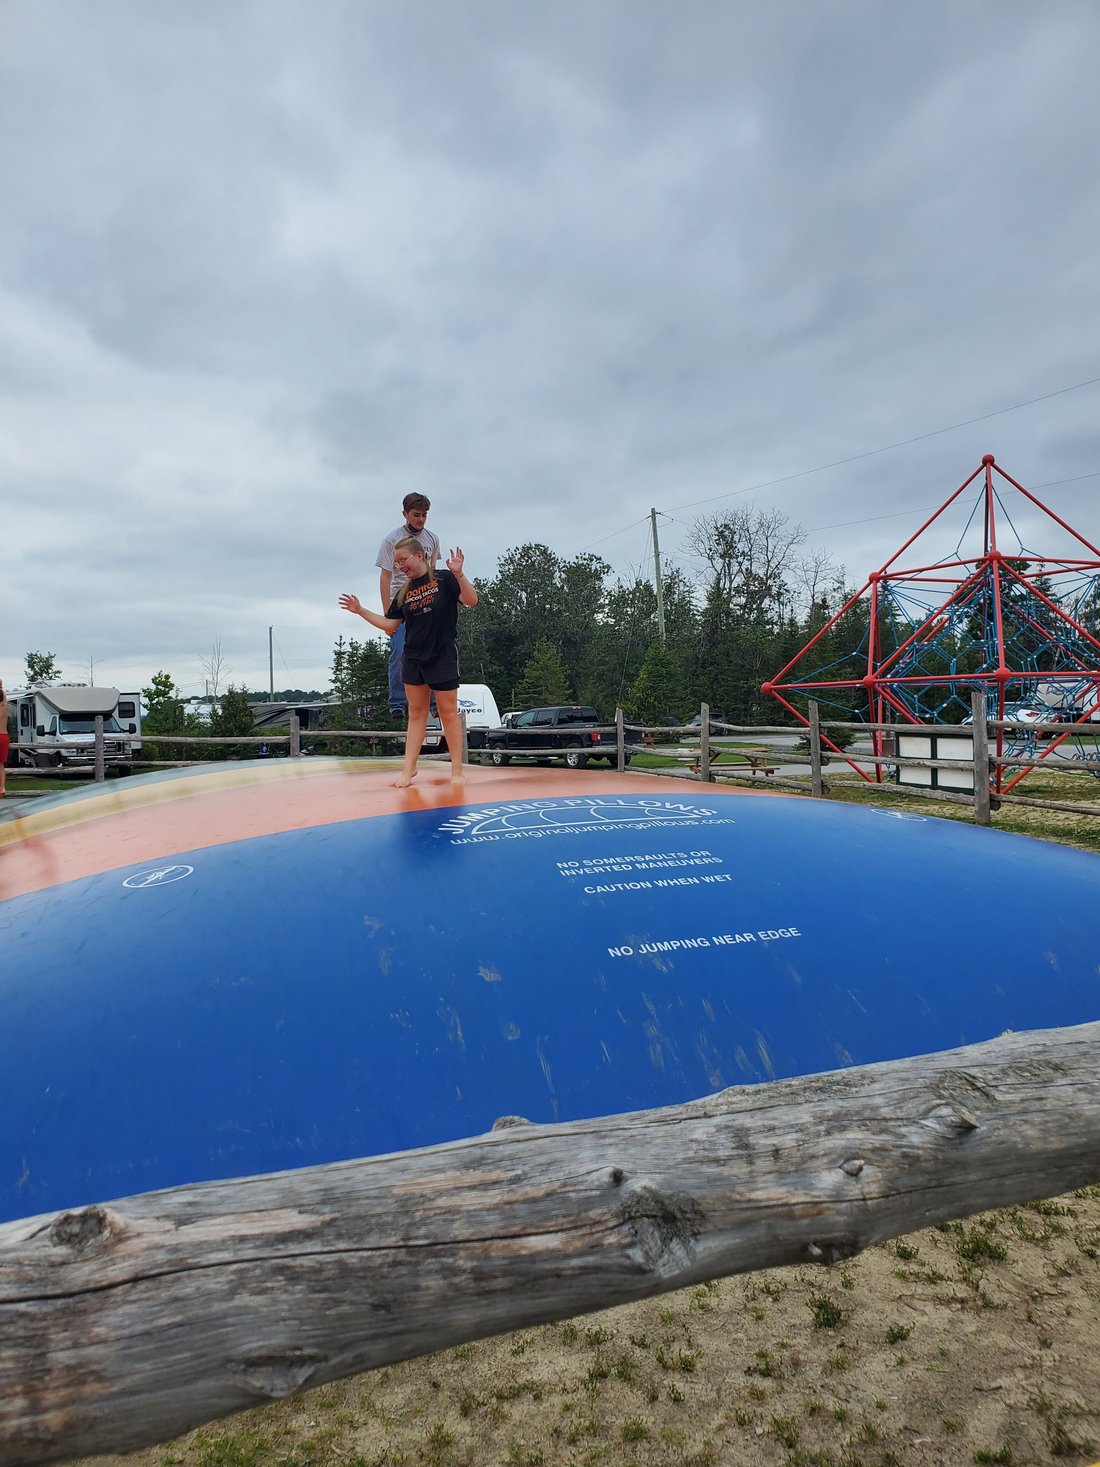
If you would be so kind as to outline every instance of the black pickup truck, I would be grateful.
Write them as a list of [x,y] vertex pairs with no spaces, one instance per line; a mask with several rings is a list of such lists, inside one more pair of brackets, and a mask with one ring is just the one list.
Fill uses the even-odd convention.
[[[515,758],[529,758],[547,762],[556,755],[563,757],[570,768],[582,768],[593,758],[606,759],[614,765],[617,758],[615,730],[605,725],[601,728],[596,709],[588,706],[574,705],[536,708],[519,714],[511,725],[487,730],[486,746],[492,763],[497,766],[507,765]],[[625,726],[624,731],[624,762],[629,763],[634,746],[642,744],[641,729]]]

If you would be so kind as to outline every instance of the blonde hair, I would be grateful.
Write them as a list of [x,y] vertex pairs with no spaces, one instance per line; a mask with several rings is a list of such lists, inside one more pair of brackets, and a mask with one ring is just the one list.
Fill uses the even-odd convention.
[[[399,551],[406,551],[419,557],[425,562],[430,585],[436,581],[435,570],[428,555],[419,539],[415,537],[407,537],[396,542],[393,548],[394,556]],[[411,581],[407,578],[397,592],[396,599],[399,606],[403,605]]]

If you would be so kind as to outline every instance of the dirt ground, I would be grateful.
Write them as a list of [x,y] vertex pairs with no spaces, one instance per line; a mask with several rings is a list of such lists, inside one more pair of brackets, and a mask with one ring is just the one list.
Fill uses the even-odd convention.
[[874,1248],[846,1264],[759,1272],[562,1323],[462,1346],[223,1420],[174,1442],[129,1456],[91,1459],[100,1467],[300,1467],[328,1463],[359,1467],[491,1467],[495,1464],[718,1467],[741,1463],[761,1467],[886,1467],[890,1464],[1086,1464],[1100,1455],[1100,1196],[1098,1187],[932,1229]]

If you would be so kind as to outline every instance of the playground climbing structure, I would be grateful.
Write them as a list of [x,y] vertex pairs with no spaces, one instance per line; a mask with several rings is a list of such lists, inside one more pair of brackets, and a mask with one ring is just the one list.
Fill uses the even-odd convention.
[[[816,699],[828,718],[872,724],[873,771],[851,764],[868,781],[880,780],[892,746],[890,725],[960,724],[970,718],[972,691],[983,690],[988,718],[1012,723],[991,741],[999,758],[1020,758],[1020,766],[997,765],[992,787],[1003,794],[1052,756],[1095,754],[1081,735],[1100,731],[1100,551],[987,455],[969,477],[762,688],[806,725],[808,701]],[[965,514],[961,532],[935,559],[923,559],[920,546],[953,535],[961,510]],[[1039,551],[1018,532],[1013,518],[1027,522],[1027,538],[1051,547]],[[1036,722],[1060,725],[1043,736],[1031,726]],[[966,494],[977,482],[978,492],[971,501]]]

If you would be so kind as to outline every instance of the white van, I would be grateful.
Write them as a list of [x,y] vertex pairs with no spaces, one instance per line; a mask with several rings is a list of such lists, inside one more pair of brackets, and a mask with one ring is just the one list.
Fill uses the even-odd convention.
[[458,710],[466,715],[469,747],[484,747],[486,742],[484,734],[487,729],[501,727],[501,719],[495,698],[488,686],[483,684],[463,684],[458,689]]
[[[488,686],[483,684],[460,684],[457,691],[459,712],[466,715],[468,748],[484,748],[487,741],[485,736],[486,730],[501,727],[501,719],[495,698]],[[436,717],[430,715],[425,740],[422,750],[426,752],[440,752],[446,749],[446,742],[441,735],[441,725]]]

